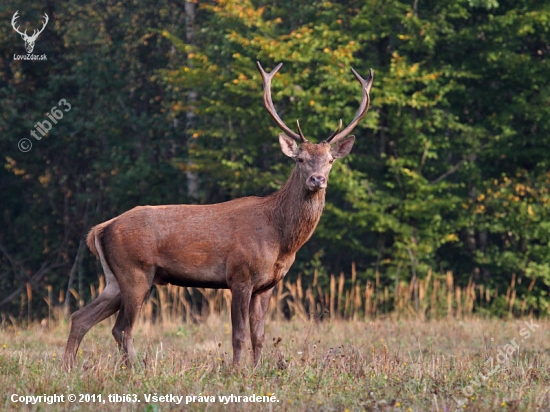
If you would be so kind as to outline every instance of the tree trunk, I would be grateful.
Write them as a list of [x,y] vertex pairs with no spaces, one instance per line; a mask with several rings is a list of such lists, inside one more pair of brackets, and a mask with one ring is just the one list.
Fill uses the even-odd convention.
[[[194,164],[191,158],[190,151],[189,149],[194,138],[191,131],[194,127],[196,118],[195,111],[195,106],[198,96],[197,91],[193,90],[188,92],[188,109],[186,113],[186,123],[185,127],[186,131],[186,138],[188,149],[188,165],[186,174],[187,186],[187,193],[190,201],[196,203],[199,199],[199,179],[198,174],[194,169]],[[186,34],[186,43],[190,45],[194,45],[195,29],[195,22],[196,8],[198,0],[193,1],[185,1],[185,8]],[[191,68],[192,64],[190,59],[188,59],[187,65]]]

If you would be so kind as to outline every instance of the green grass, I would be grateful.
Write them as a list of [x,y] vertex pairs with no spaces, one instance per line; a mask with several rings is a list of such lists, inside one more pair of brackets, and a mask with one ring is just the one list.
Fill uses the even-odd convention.
[[[212,317],[200,324],[152,323],[142,322],[136,328],[134,343],[140,360],[131,370],[122,366],[111,333],[112,319],[99,324],[85,337],[77,358],[76,368],[68,374],[61,370],[62,358],[68,327],[64,323],[43,331],[38,324],[29,329],[5,328],[0,331],[0,407],[6,410],[183,410],[357,411],[361,410],[402,411],[483,411],[550,410],[549,322],[537,321],[540,327],[520,344],[508,361],[496,362],[498,351],[512,340],[521,341],[520,331],[527,326],[520,320],[508,321],[478,319],[463,321],[446,320],[426,322],[410,321],[335,322],[267,321],[263,361],[254,369],[248,356],[240,369],[232,366],[230,325],[227,319]],[[11,402],[11,394],[36,395],[70,394],[102,394],[105,404],[77,403],[37,404],[29,408],[20,403]],[[217,396],[242,395],[276,396],[277,403],[220,403]],[[183,404],[146,402],[145,394],[183,396]],[[478,387],[470,381],[481,373],[486,377],[490,357],[501,368]],[[141,403],[110,403],[108,394],[135,394]],[[215,397],[216,402],[193,402],[185,405],[185,396]],[[467,402],[460,406],[453,398]]]

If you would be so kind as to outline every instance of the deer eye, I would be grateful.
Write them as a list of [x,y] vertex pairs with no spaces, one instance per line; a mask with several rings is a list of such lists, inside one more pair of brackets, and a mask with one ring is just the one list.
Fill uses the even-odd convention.
[[303,163],[304,162],[304,158],[299,157],[298,159],[297,157],[297,161],[300,163]]
[[333,158],[329,160],[329,163],[332,164],[333,163],[335,159],[333,159]]

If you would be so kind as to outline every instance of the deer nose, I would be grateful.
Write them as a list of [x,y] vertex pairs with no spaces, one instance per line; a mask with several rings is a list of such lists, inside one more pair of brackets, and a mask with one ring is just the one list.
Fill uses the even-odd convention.
[[311,175],[309,179],[309,182],[310,186],[315,187],[321,188],[325,186],[326,184],[326,178],[322,175]]

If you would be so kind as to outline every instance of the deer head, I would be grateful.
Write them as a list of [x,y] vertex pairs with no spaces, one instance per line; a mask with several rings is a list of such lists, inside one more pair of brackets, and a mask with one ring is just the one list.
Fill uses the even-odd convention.
[[311,191],[317,191],[326,189],[329,175],[334,159],[342,158],[349,154],[354,143],[355,136],[348,136],[358,123],[367,113],[370,102],[369,92],[373,82],[373,72],[371,68],[369,76],[365,81],[352,67],[351,71],[361,84],[362,90],[362,98],[359,109],[351,123],[343,131],[341,119],[337,129],[323,142],[316,144],[309,142],[305,137],[297,120],[298,134],[286,126],[277,113],[273,104],[271,94],[271,80],[283,64],[277,65],[271,73],[266,73],[258,61],[257,66],[262,76],[264,87],[264,103],[269,113],[283,131],[279,136],[279,140],[283,153],[296,161],[297,171],[302,178],[305,187]]
[[12,18],[12,26],[17,33],[20,34],[25,43],[25,46],[27,53],[31,54],[34,48],[35,42],[40,33],[44,30],[49,20],[49,16],[45,13],[43,17],[44,18],[43,27],[39,30],[34,30],[32,36],[28,36],[26,32],[19,31],[19,26],[15,26],[18,15],[18,11],[16,11]]

